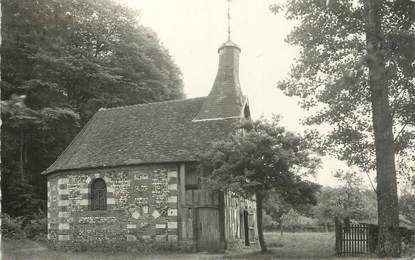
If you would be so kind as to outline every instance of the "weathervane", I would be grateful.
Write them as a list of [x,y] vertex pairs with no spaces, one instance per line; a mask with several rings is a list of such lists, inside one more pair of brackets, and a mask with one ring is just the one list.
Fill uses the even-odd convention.
[[231,39],[231,27],[230,23],[231,21],[230,8],[230,4],[231,0],[227,0],[227,11],[228,27],[228,41],[232,40]]

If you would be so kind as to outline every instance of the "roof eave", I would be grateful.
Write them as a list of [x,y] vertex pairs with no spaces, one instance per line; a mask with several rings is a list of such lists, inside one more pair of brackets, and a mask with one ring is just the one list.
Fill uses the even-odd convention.
[[144,165],[155,164],[173,164],[191,162],[196,162],[199,160],[194,159],[190,159],[188,160],[168,161],[153,161],[149,162],[133,163],[126,163],[114,165],[91,166],[89,166],[76,168],[60,169],[58,169],[47,172],[47,170],[44,171],[40,174],[45,175],[50,175],[56,173],[72,171],[80,171],[96,169],[103,169],[121,167],[129,166],[127,167],[134,166]]

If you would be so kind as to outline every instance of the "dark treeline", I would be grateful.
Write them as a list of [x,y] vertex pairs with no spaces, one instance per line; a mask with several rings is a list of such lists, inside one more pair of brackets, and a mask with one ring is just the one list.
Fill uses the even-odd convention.
[[1,133],[2,169],[2,212],[15,216],[25,216],[29,217],[46,208],[46,179],[40,173],[48,167],[65,148],[80,129],[99,108],[183,98],[181,73],[166,49],[161,45],[155,33],[139,24],[139,14],[110,0],[44,0],[40,1],[26,0],[1,0],[2,16],[1,74],[2,126]]

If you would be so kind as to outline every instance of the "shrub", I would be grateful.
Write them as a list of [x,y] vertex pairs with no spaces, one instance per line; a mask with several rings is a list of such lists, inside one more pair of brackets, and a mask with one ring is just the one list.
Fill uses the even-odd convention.
[[47,236],[47,219],[45,215],[42,211],[38,211],[40,212],[34,215],[30,218],[30,219],[26,221],[24,227],[24,231],[26,234],[28,238],[36,240],[45,240]]
[[1,229],[2,238],[7,239],[13,239],[17,240],[18,239],[22,239],[26,238],[26,234],[24,230],[23,229],[24,218],[22,217],[17,217],[13,218],[7,214],[2,214],[2,218]]

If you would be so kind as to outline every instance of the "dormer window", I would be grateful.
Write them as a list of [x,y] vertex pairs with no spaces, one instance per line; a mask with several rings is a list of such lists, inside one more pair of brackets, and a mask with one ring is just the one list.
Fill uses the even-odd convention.
[[249,106],[246,104],[244,108],[244,117],[245,119],[250,120],[251,118]]

